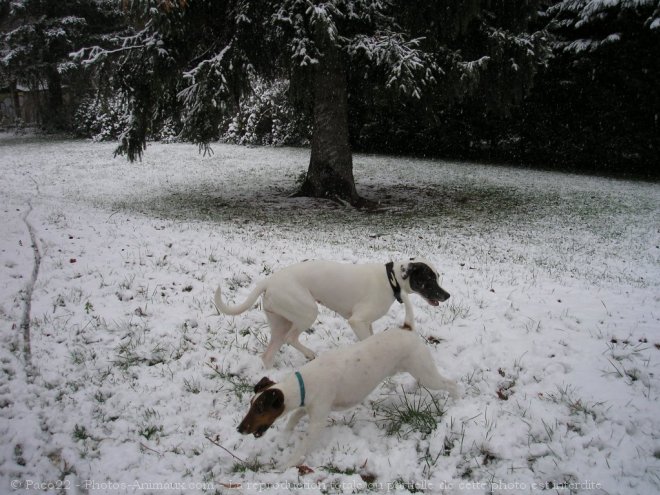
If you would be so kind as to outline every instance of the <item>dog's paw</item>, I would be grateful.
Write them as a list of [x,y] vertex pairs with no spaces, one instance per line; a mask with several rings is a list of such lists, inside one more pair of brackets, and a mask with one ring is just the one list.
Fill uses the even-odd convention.
[[310,361],[314,360],[317,357],[315,353],[311,352],[312,353],[306,353],[304,354],[306,358]]
[[462,392],[461,388],[458,384],[454,383],[453,383],[449,385],[448,384],[447,389],[446,389],[450,396],[452,400],[456,401],[462,396]]
[[302,465],[305,458],[305,456],[298,453],[294,453],[294,454],[290,456],[287,460],[280,463],[278,463],[278,469],[281,469],[282,472],[294,467]]

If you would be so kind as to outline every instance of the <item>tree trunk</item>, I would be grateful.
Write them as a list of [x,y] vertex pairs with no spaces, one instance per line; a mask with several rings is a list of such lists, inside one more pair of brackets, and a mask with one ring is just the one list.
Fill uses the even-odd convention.
[[51,64],[47,70],[47,79],[48,87],[46,103],[46,111],[43,120],[46,126],[50,128],[59,130],[64,129],[65,116],[64,115],[63,94],[61,81],[61,77],[55,65]]
[[313,80],[314,103],[313,108],[313,130],[309,168],[305,180],[296,196],[323,198],[339,201],[344,201],[356,206],[361,205],[362,201],[356,190],[353,174],[352,154],[348,136],[348,111],[346,74],[340,52],[334,47],[326,46],[322,60],[314,69]]
[[21,104],[16,80],[12,79],[10,82],[10,92],[12,100],[14,111],[14,124],[18,123],[19,119],[22,119]]

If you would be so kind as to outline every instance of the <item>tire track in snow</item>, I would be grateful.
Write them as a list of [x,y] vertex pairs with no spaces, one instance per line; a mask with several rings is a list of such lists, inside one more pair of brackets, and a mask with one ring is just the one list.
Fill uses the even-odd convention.
[[30,371],[31,365],[31,345],[30,326],[32,297],[35,285],[38,277],[41,260],[41,254],[39,248],[35,229],[27,218],[33,210],[31,203],[28,203],[29,207],[22,219],[26,226],[30,236],[32,251],[33,249],[34,262],[31,276],[25,288],[24,303],[20,327],[23,339],[23,352],[26,368],[28,368],[28,376],[33,375]]

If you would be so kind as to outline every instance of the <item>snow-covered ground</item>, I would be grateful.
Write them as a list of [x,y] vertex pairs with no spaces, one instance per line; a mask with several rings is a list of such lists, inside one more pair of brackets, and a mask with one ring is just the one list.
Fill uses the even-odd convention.
[[[660,185],[463,163],[358,155],[354,159],[358,189],[383,207],[368,213],[312,200],[287,198],[308,163],[307,150],[215,146],[213,156],[198,155],[195,145],[150,145],[141,164],[112,158],[113,145],[1,134],[0,139],[1,236],[0,241],[0,493],[363,493],[543,493],[648,494],[660,492]],[[210,300],[218,283],[229,300],[241,301],[258,279],[302,259],[321,258],[349,262],[386,261],[412,256],[426,256],[438,266],[451,299],[436,309],[413,295],[418,332],[427,339],[441,373],[458,379],[464,392],[457,403],[414,387],[412,378],[403,374],[385,382],[356,409],[331,415],[318,447],[306,458],[311,470],[276,472],[272,463],[288,454],[301,431],[286,439],[282,420],[261,439],[240,435],[235,428],[248,408],[252,385],[267,374],[276,380],[305,362],[301,354],[287,346],[276,356],[275,369],[265,373],[258,357],[270,337],[263,313],[256,308],[238,317],[217,316]],[[355,337],[345,321],[324,309],[317,322],[301,339],[318,353],[354,342]],[[27,361],[21,324],[34,263],[28,223],[35,235],[42,260],[32,295],[30,329],[31,367]],[[403,308],[396,303],[387,316],[375,324],[376,332],[403,322]]]

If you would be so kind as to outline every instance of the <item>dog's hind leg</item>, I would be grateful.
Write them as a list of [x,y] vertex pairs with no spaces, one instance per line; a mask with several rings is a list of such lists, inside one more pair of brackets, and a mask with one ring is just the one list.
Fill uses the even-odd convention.
[[265,312],[271,329],[271,336],[270,341],[266,350],[261,356],[265,367],[268,368],[272,367],[273,361],[275,355],[286,341],[288,332],[292,327],[292,323],[285,318],[275,313],[266,310]]
[[298,339],[300,332],[295,324],[282,316],[266,310],[266,314],[268,319],[271,330],[271,338],[268,346],[262,357],[266,369],[272,367],[275,356],[283,344],[287,343],[302,353],[306,358],[311,360],[315,358],[315,353],[310,349],[304,346]]
[[290,286],[286,291],[282,290],[274,290],[268,293],[268,303],[271,308],[277,308],[277,313],[292,324],[287,330],[285,341],[300,352],[308,359],[314,359],[315,353],[300,342],[299,337],[302,332],[310,328],[318,316],[318,307],[316,302],[311,294],[307,289],[297,286]]
[[287,343],[296,349],[304,355],[307,359],[311,360],[316,357],[315,353],[310,349],[302,344],[299,340],[300,333],[293,325],[288,333],[287,339]]
[[369,337],[373,335],[373,331],[371,323],[367,321],[359,319],[354,316],[350,318],[349,317],[348,322],[355,333],[359,340],[364,340]]

